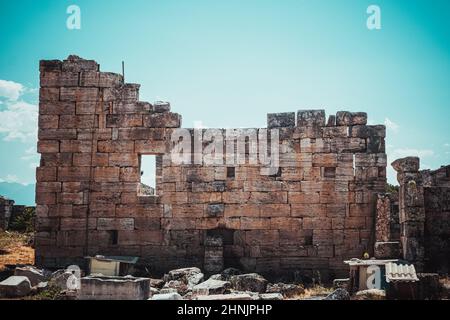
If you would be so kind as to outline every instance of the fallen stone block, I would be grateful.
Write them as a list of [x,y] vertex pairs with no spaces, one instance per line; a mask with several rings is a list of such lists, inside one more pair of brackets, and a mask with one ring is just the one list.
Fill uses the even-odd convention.
[[268,284],[266,290],[267,293],[279,293],[283,296],[287,298],[289,298],[300,295],[304,293],[304,289],[301,285],[291,284],[279,283],[275,283],[277,284]]
[[176,293],[169,293],[165,294],[157,294],[153,295],[151,299],[148,300],[182,300],[182,298],[180,294]]
[[338,288],[342,288],[347,289],[350,280],[349,278],[346,278],[342,279],[334,279],[333,282],[333,287],[337,289]]
[[[188,286],[181,278],[180,280],[171,280],[165,283],[164,287],[161,290],[161,292],[166,293],[173,292],[177,292],[183,295],[189,291],[189,287]],[[174,289],[169,291],[165,289]]]
[[230,267],[232,268],[228,268],[224,270],[223,270],[221,274],[222,278],[221,280],[228,281],[229,281],[231,277],[235,275],[240,275],[244,273],[240,270],[235,268]]
[[150,286],[156,288],[161,289],[164,285],[165,284],[164,280],[160,279],[156,279],[150,278]]
[[24,276],[11,276],[5,280],[0,283],[0,296],[5,297],[21,297],[25,296],[29,294],[31,290],[31,284],[28,278]]
[[90,276],[81,278],[81,289],[79,293],[79,299],[82,300],[148,300],[150,293],[150,278],[135,278],[130,276],[120,277],[100,277]]
[[73,275],[73,273],[65,270],[66,269],[62,269],[54,272],[51,276],[49,281],[49,285],[57,287],[61,289],[61,290],[65,290],[68,289],[68,282],[69,278]]
[[195,299],[198,300],[222,300],[226,301],[239,300],[253,300],[251,296],[249,294],[245,293],[232,293],[230,294],[208,295],[201,295],[196,297]]
[[27,277],[30,281],[32,287],[33,285],[33,287],[37,285],[41,282],[45,282],[49,280],[49,276],[48,275],[44,275],[44,271],[31,266],[27,266],[23,267],[17,267],[15,270],[14,275],[17,276],[22,276]]
[[280,293],[264,293],[259,295],[260,300],[283,300],[283,295]]
[[252,292],[265,293],[268,282],[265,278],[258,274],[254,273],[250,273],[248,274],[237,275],[230,277],[230,281],[232,285],[235,290],[244,291],[250,291]]
[[192,275],[196,274],[201,273],[200,269],[196,267],[190,267],[188,268],[184,268],[176,269],[169,271],[167,275],[165,275],[164,279],[165,281],[176,280],[183,278],[186,278]]
[[366,290],[358,291],[355,295],[355,299],[358,300],[385,300],[386,298],[386,294],[385,290],[375,289],[370,289]]
[[323,299],[326,300],[350,300],[350,295],[347,290],[342,288],[338,288],[330,294]]
[[193,293],[199,295],[224,294],[231,287],[231,283],[227,281],[216,280],[212,279],[208,279],[208,280],[197,285],[193,287]]

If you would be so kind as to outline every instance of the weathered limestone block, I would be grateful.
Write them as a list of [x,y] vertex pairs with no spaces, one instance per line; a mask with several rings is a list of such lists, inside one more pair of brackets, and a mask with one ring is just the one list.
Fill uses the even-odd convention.
[[40,91],[39,96],[40,102],[44,102],[49,103],[56,101],[56,102],[59,101],[60,93],[60,89],[58,88],[47,88],[43,87],[45,88],[40,88]]
[[193,287],[193,294],[200,295],[205,295],[224,294],[228,290],[231,288],[231,283],[227,281],[209,279]]
[[374,254],[375,258],[380,259],[396,259],[400,257],[400,242],[396,241],[386,242],[377,241],[376,243],[375,241]]
[[115,73],[105,72],[100,72],[99,75],[99,87],[113,87],[123,85],[123,76]]
[[235,290],[242,291],[250,291],[252,292],[265,293],[268,282],[265,278],[258,274],[254,273],[249,274],[235,275],[230,278],[231,285]]
[[31,290],[31,284],[28,278],[24,276],[11,276],[5,280],[0,283],[0,296],[5,297],[9,297],[14,298],[21,297],[25,296],[29,294]]
[[365,125],[367,122],[367,113],[363,112],[358,112],[338,111],[336,115],[336,125],[338,126],[351,125]]
[[62,61],[61,66],[62,71],[65,72],[71,72],[92,71],[98,71],[99,69],[99,65],[93,60],[86,60],[79,57],[75,55],[70,55],[66,60]]
[[159,101],[155,101],[153,105],[154,107],[154,111],[159,113],[164,112],[169,112],[171,108],[169,102]]
[[142,127],[143,124],[142,115],[138,114],[112,114],[106,116],[106,126],[109,127]]
[[97,88],[81,87],[61,87],[59,99],[64,102],[96,102],[99,98],[99,91]]
[[271,113],[267,114],[267,127],[268,129],[284,127],[295,127],[295,113],[293,112],[288,112],[286,113]]
[[386,135],[386,127],[383,125],[354,125],[349,127],[349,133],[351,137],[366,138],[375,137],[384,138]]
[[310,126],[314,127],[317,126],[321,127],[325,126],[325,111],[323,110],[299,110],[297,113],[297,126],[299,127],[306,126]]
[[141,85],[137,84],[126,83],[120,86],[104,88],[103,91],[103,101],[119,101],[129,103],[136,103],[139,99],[139,89]]
[[396,171],[401,173],[406,172],[404,173],[411,172],[418,172],[418,171],[420,167],[420,162],[418,157],[405,157],[407,158],[398,159],[391,164]]
[[385,195],[378,195],[377,204],[376,228],[376,241],[385,242],[390,241],[390,216],[391,202],[389,196]]
[[163,113],[155,113],[147,115],[144,115],[143,120],[144,127],[157,128],[177,128],[181,126],[181,117],[180,115],[176,113],[165,112]]
[[222,217],[224,214],[224,205],[223,203],[219,203],[217,204],[210,204],[207,206],[207,210],[206,212],[208,216],[213,217]]
[[78,299],[83,300],[145,300],[149,299],[150,291],[150,278],[135,278],[130,276],[124,277],[98,277],[90,276],[81,278],[81,288]]

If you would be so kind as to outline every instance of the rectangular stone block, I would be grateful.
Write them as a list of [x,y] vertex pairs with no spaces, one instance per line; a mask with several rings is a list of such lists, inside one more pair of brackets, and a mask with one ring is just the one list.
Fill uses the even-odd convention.
[[353,125],[365,125],[367,122],[367,113],[363,112],[358,112],[338,111],[336,115],[336,125],[338,126]]
[[64,140],[77,139],[77,131],[74,129],[39,129],[38,132],[38,139],[41,140]]
[[273,128],[288,127],[295,127],[295,112],[287,112],[285,113],[271,113],[267,114],[267,128],[269,129]]
[[58,170],[58,180],[63,182],[68,181],[89,181],[90,179],[90,168],[88,167],[59,167]]
[[58,153],[59,151],[59,141],[55,140],[45,140],[41,141],[38,141],[37,150],[38,153]]
[[58,88],[40,88],[39,101],[42,102],[55,102],[59,101],[60,97],[60,89]]
[[36,178],[37,182],[51,182],[56,181],[57,173],[57,168],[55,167],[37,167],[36,170]]
[[144,115],[143,118],[144,127],[159,128],[177,128],[181,126],[181,117],[179,114],[175,113],[165,112],[167,113],[155,113],[147,115]]
[[289,203],[294,204],[299,204],[297,203],[306,204],[316,204],[320,203],[319,193],[315,192],[289,192]]
[[325,110],[299,110],[297,113],[297,126],[300,127],[304,126],[306,127],[311,126],[313,127],[318,126],[320,127],[325,126]]
[[124,128],[135,127],[142,127],[143,123],[143,116],[139,114],[109,114],[111,115],[106,115],[106,126],[109,127],[115,127],[119,128],[120,127]]
[[38,122],[38,124],[39,128],[44,129],[57,129],[58,127],[59,121],[59,117],[56,115],[39,115]]
[[120,168],[116,167],[96,167],[94,170],[94,180],[97,182],[118,182],[119,180]]
[[100,230],[134,230],[134,219],[132,218],[98,218],[97,221],[97,229]]
[[92,152],[92,141],[88,140],[62,140],[60,144],[60,150],[61,152],[70,153],[74,153],[79,152],[83,153],[88,153]]
[[137,167],[139,164],[139,159],[137,154],[133,153],[109,153],[109,166],[130,167]]
[[64,129],[90,129],[98,127],[98,125],[96,121],[95,115],[91,114],[93,115],[61,115],[59,118],[59,128]]
[[68,115],[75,114],[75,103],[71,102],[67,102],[51,101],[40,100],[39,105],[39,114],[44,115]]
[[60,90],[60,97],[59,97],[61,101],[72,102],[94,102],[100,99],[98,88],[80,87],[62,87]]

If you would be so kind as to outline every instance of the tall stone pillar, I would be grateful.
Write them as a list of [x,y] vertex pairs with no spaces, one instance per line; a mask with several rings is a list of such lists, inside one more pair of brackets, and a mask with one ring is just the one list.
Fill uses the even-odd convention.
[[422,271],[424,262],[424,230],[425,218],[424,195],[424,190],[422,178],[419,172],[419,157],[406,157],[395,161],[391,164],[397,172],[397,179],[400,185],[399,196],[399,219],[401,231],[402,255],[404,259],[413,263],[418,271]]

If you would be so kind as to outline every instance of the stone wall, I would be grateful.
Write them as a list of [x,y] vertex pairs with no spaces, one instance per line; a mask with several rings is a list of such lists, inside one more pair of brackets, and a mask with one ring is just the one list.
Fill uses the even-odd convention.
[[0,230],[6,230],[8,229],[9,223],[14,206],[14,201],[6,198],[2,196],[0,196]]
[[450,180],[450,166],[446,166],[434,171],[426,170],[421,172],[424,179],[425,229],[425,270],[432,272],[438,272],[444,274],[450,273]]
[[401,236],[403,251],[403,258],[414,263],[419,271],[449,273],[450,241],[450,166],[446,166],[434,171],[426,170],[419,171],[420,165],[419,157],[408,157],[394,161],[392,165],[398,173],[397,178],[400,185],[400,195],[399,199]]
[[[297,113],[268,114],[268,129],[278,129],[280,145],[280,168],[275,172],[265,173],[263,165],[248,163],[253,149],[250,139],[245,145],[246,162],[233,165],[174,164],[169,154],[173,147],[172,134],[181,124],[181,116],[171,112],[169,103],[151,104],[139,101],[139,85],[123,83],[121,75],[100,72],[97,62],[71,56],[65,61],[40,61],[41,78],[38,151],[41,155],[41,162],[37,172],[37,211],[36,262],[49,267],[83,262],[84,255],[137,255],[155,271],[184,266],[233,267],[264,273],[282,273],[299,271],[312,275],[316,270],[325,274],[342,275],[348,272],[343,259],[362,256],[365,251],[372,251],[374,240],[374,216],[377,193],[385,190],[386,179],[385,126],[369,126],[366,113],[339,112],[326,119],[324,110],[302,110]],[[157,154],[156,196],[140,195],[140,156],[147,154]],[[224,138],[224,148],[235,148],[234,142]],[[195,137],[199,130],[188,129],[190,136]],[[255,129],[258,138],[267,129]],[[203,146],[212,144],[204,137]],[[245,130],[240,129],[235,132],[246,134]]]

